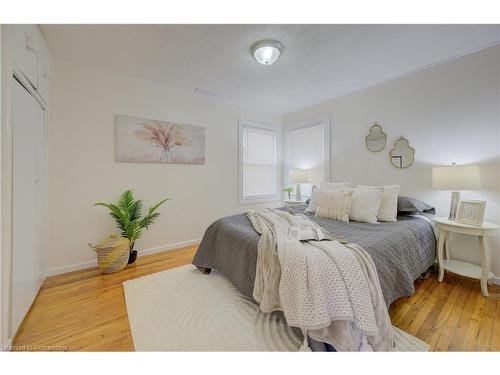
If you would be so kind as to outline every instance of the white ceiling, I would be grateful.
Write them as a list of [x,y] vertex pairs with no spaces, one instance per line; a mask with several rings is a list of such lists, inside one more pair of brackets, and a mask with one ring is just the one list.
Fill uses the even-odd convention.
[[[42,30],[53,56],[154,81],[185,90],[193,91],[199,87],[199,93],[207,92],[229,102],[273,113],[282,114],[316,104],[417,69],[476,50],[500,41],[500,25],[43,25]],[[280,61],[271,66],[260,65],[250,56],[249,48],[255,41],[269,38],[277,39],[285,45]]]

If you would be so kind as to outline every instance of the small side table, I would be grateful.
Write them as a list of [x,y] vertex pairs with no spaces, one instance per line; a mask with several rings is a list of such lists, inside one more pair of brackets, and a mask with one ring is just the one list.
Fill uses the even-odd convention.
[[[437,217],[433,219],[439,229],[438,250],[438,255],[439,273],[438,280],[440,283],[443,279],[445,270],[457,274],[464,276],[481,280],[481,288],[483,296],[488,297],[488,280],[494,276],[490,269],[490,251],[487,242],[487,236],[495,235],[500,226],[492,223],[483,222],[482,226],[475,226],[452,221],[444,217]],[[449,237],[449,233],[458,233],[468,235],[478,236],[479,240],[481,255],[481,266],[456,260],[451,260],[449,256],[449,248],[447,241]],[[443,253],[446,245],[446,256],[443,260]]]
[[305,204],[305,201],[303,200],[286,199],[284,200],[285,206],[289,207],[294,205],[298,205]]

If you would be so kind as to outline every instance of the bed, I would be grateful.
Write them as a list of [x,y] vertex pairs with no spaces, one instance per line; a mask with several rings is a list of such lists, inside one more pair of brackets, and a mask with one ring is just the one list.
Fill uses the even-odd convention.
[[[313,214],[305,212],[306,204],[290,207],[291,211],[303,213],[330,232],[342,236],[349,242],[356,243],[365,249],[372,257],[377,269],[383,294],[387,306],[400,297],[413,295],[414,291],[414,281],[433,264],[435,257],[435,237],[429,214],[409,216],[398,216],[398,221],[373,224],[353,222],[347,223],[329,219],[315,218]],[[216,269],[229,278],[239,291],[248,297],[252,297],[254,283],[259,236],[244,213],[219,219],[209,226],[206,231],[192,263],[202,270]]]

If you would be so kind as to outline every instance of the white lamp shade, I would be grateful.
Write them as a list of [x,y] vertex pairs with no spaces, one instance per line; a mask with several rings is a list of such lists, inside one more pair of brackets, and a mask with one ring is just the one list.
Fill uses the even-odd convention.
[[308,174],[307,170],[299,169],[295,169],[297,170],[291,170],[289,174],[289,179],[290,183],[307,183],[308,181]]
[[445,166],[433,167],[432,174],[432,184],[434,189],[447,190],[477,190],[481,189],[481,184],[479,166],[471,165],[466,165],[458,166],[452,165],[454,166]]

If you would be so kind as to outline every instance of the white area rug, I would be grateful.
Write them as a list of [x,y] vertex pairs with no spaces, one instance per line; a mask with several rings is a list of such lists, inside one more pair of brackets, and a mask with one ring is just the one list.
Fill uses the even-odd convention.
[[[288,327],[281,313],[263,314],[253,302],[239,293],[232,283],[219,273],[213,271],[210,275],[201,274],[192,264],[124,282],[124,288],[127,310],[134,344],[137,351],[297,351],[301,344],[301,339]],[[428,345],[415,337],[395,328],[396,347],[398,351],[428,351]]]

